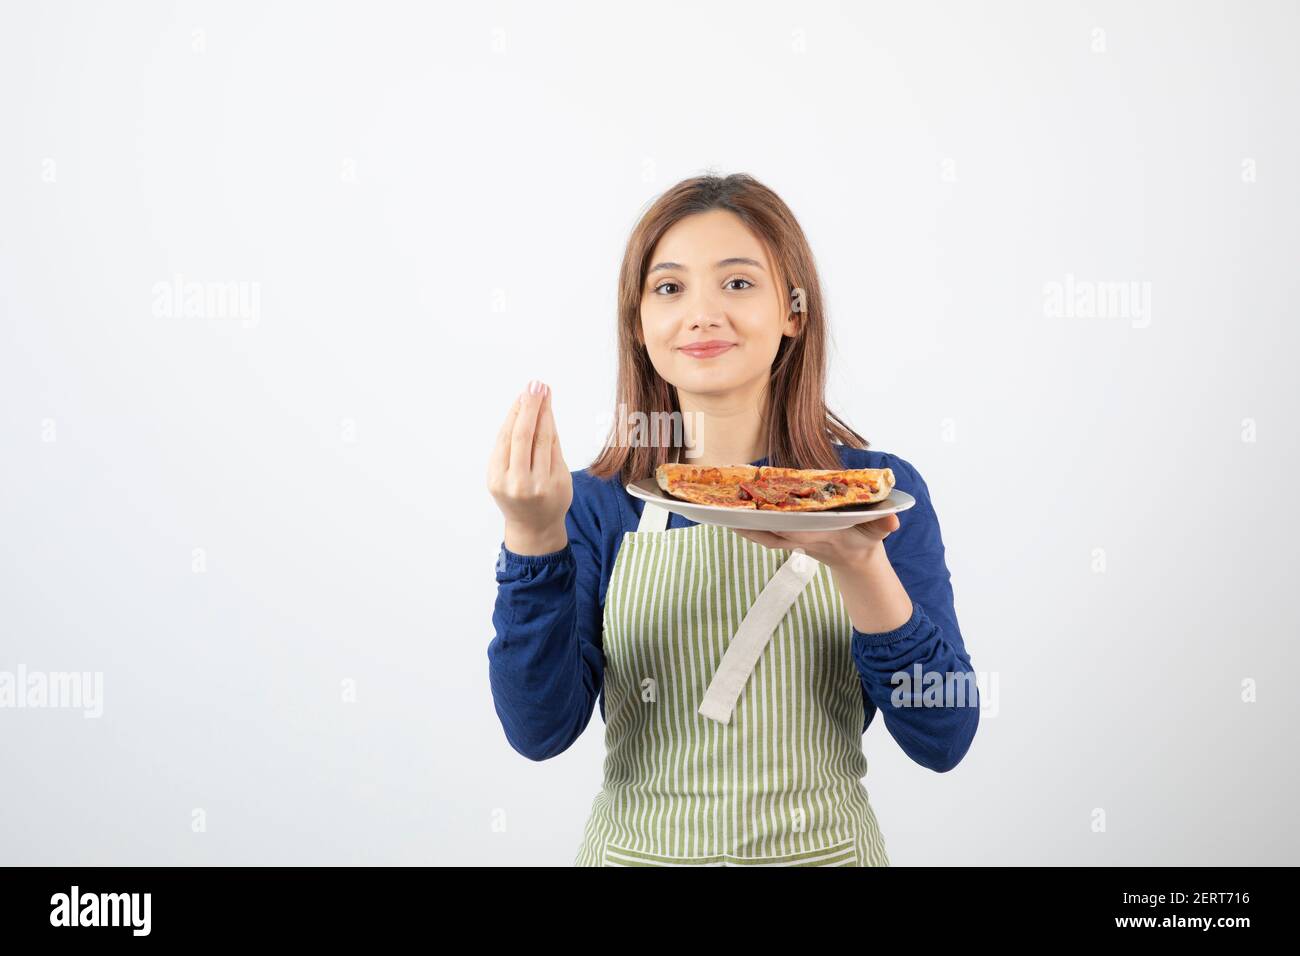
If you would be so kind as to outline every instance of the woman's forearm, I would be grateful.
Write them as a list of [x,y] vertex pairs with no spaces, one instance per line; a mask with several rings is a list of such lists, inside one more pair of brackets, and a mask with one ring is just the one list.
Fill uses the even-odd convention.
[[874,547],[864,564],[847,566],[832,566],[832,575],[843,600],[853,627],[860,632],[869,634],[893,631],[909,621],[913,612],[912,602],[893,567],[883,546]]

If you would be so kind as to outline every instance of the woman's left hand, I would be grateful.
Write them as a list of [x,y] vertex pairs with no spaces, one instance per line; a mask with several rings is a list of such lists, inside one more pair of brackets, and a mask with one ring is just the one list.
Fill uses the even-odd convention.
[[883,540],[900,527],[901,521],[895,513],[881,518],[841,530],[818,532],[777,532],[732,529],[738,535],[768,548],[788,550],[801,549],[811,557],[835,570],[862,567],[883,551]]

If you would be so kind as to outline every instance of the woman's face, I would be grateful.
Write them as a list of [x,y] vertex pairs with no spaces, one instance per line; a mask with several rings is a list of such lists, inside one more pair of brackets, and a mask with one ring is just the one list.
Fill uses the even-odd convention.
[[783,335],[794,335],[798,328],[782,278],[773,275],[773,267],[762,245],[732,211],[712,210],[680,219],[661,237],[652,254],[641,298],[641,331],[651,359],[660,376],[685,393],[718,395],[766,381]]

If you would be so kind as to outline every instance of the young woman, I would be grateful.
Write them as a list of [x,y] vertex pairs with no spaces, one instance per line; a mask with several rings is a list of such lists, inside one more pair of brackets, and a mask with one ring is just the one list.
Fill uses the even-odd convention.
[[[824,404],[826,327],[817,272],[805,235],[782,199],[748,175],[683,180],[656,200],[629,237],[619,283],[618,409],[610,441],[593,465],[571,473],[563,458],[547,385],[533,381],[516,400],[500,430],[488,471],[488,488],[504,514],[505,530],[496,571],[495,637],[488,646],[490,686],[507,741],[529,759],[544,760],[565,751],[587,726],[598,698],[607,733],[604,783],[591,808],[576,865],[890,865],[863,780],[868,767],[860,739],[879,708],[890,734],[914,761],[941,773],[953,768],[967,752],[978,726],[978,695],[958,624],[939,525],[923,477],[899,456],[874,450]],[[779,534],[700,525],[628,495],[624,487],[673,459],[701,465],[764,464],[804,468],[892,468],[897,488],[917,498],[913,509],[843,531]],[[795,593],[762,627],[770,635],[731,709],[705,717],[701,704],[737,630],[760,616],[755,601],[772,591],[788,562],[804,570]],[[687,429],[651,431],[654,441],[619,441],[646,432],[627,423],[636,413],[681,415]],[[963,680],[972,692],[959,702],[922,693],[938,674],[944,688]]]

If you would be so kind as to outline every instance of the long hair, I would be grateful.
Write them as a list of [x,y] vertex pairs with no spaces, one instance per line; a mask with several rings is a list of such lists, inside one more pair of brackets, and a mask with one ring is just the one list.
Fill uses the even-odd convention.
[[[865,448],[870,444],[826,407],[825,399],[826,357],[826,324],[819,278],[808,241],[790,209],[773,191],[745,173],[723,176],[705,175],[683,180],[656,198],[630,234],[620,271],[618,295],[618,356],[617,401],[610,434],[604,449],[586,471],[599,479],[619,475],[623,484],[652,475],[659,464],[678,459],[680,428],[667,435],[666,423],[681,419],[676,389],[658,374],[639,335],[642,292],[654,247],[670,226],[690,215],[721,208],[733,212],[763,244],[778,277],[784,277],[794,312],[803,315],[795,336],[783,336],[770,371],[764,414],[767,462],[774,466],[833,469],[843,467],[834,444]],[[639,429],[630,419],[634,416],[658,429],[653,441],[629,443],[618,439]]]

